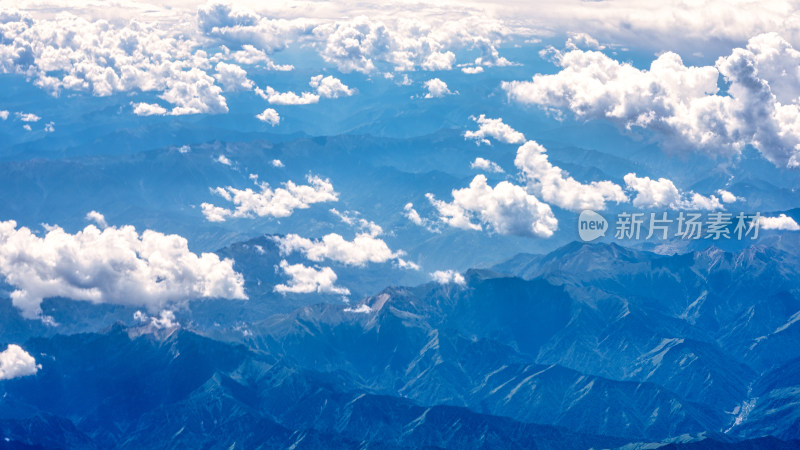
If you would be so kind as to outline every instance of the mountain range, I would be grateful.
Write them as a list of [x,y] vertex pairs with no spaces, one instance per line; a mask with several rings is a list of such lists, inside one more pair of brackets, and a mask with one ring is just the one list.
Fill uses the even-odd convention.
[[[790,448],[800,436],[795,405],[799,400],[800,310],[797,255],[758,245],[732,253],[713,247],[685,254],[664,255],[607,244],[572,243],[546,255],[521,254],[492,268],[466,271],[464,283],[389,287],[348,304],[336,299],[275,310],[279,295],[266,293],[241,304],[241,311],[212,301],[197,303],[176,314],[181,325],[162,327],[127,320],[99,328],[121,314],[98,314],[80,330],[39,333],[31,329],[24,345],[42,366],[37,375],[1,382],[0,430],[13,442],[33,448],[250,447],[339,448],[421,448],[607,448],[669,444],[676,448],[754,447]],[[270,266],[240,259],[252,242],[225,250],[263,277],[276,276]],[[279,259],[268,238],[260,238],[265,258]]]

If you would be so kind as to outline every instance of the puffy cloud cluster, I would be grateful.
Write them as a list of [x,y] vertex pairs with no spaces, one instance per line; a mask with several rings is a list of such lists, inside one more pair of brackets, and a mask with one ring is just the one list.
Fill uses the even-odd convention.
[[636,196],[633,200],[633,206],[646,209],[663,208],[697,210],[710,210],[723,209],[723,205],[717,197],[713,195],[707,197],[693,192],[681,193],[671,180],[660,178],[656,180],[646,177],[637,177],[635,173],[629,173],[623,177],[628,189],[635,192]]
[[106,228],[108,225],[105,219],[104,215],[96,211],[93,210],[86,214],[85,219],[89,221],[94,222],[98,227],[102,228]]
[[461,71],[466,74],[478,74],[484,72],[484,68],[481,66],[465,66],[461,68]]
[[[604,42],[630,47],[635,47],[658,51],[668,48],[689,52],[704,52],[707,56],[741,45],[751,37],[764,32],[775,31],[784,35],[796,46],[800,41],[800,26],[797,7],[794,2],[781,0],[742,0],[732,3],[727,0],[708,0],[693,2],[681,0],[665,0],[652,5],[632,0],[616,0],[612,2],[590,2],[578,0],[565,0],[544,9],[539,2],[518,3],[509,11],[511,18],[517,19],[521,17],[531,26],[554,31],[582,30]],[[582,48],[602,48],[595,39],[587,35],[571,34],[572,42]]]
[[471,168],[476,169],[497,173],[503,173],[504,171],[498,164],[494,162],[481,157],[477,157],[470,165]]
[[232,166],[233,164],[228,157],[222,154],[221,154],[214,160],[217,162],[224,165],[228,166]]
[[[493,119],[482,115],[473,119],[480,125],[478,130],[465,132],[465,139],[476,139],[480,143],[490,144],[489,137],[505,143],[516,143],[523,144],[518,148],[515,164],[526,181],[528,191],[536,195],[544,201],[572,211],[587,209],[603,210],[607,202],[625,202],[629,200],[620,186],[610,181],[594,181],[588,184],[578,182],[563,170],[550,162],[545,148],[534,141],[527,141],[524,135],[503,122],[501,118]],[[500,167],[493,167],[489,161],[478,158],[472,166],[495,170]]]
[[781,214],[776,217],[760,217],[759,224],[760,228],[767,230],[775,230],[796,231],[800,230],[800,225],[792,218],[784,214]]
[[133,318],[142,324],[156,330],[177,328],[181,325],[176,320],[174,312],[169,310],[164,310],[160,312],[158,316],[151,316],[141,311],[137,310],[134,314]]
[[433,78],[425,82],[424,85],[428,92],[423,97],[427,99],[436,98],[441,98],[447,95],[455,94],[451,92],[445,82],[437,78]]
[[450,284],[465,285],[466,281],[463,275],[455,271],[451,270],[442,271],[436,271],[430,274],[434,281],[440,284]]
[[337,98],[343,96],[351,96],[355,93],[355,89],[350,88],[340,80],[330,75],[323,77],[323,75],[316,75],[311,78],[309,85],[316,90],[319,95],[324,98]]
[[[295,43],[310,44],[326,62],[333,64],[341,71],[367,73],[379,70],[449,70],[456,62],[455,49],[478,49],[480,55],[474,63],[488,66],[509,64],[507,60],[499,56],[496,46],[512,32],[500,21],[470,10],[448,8],[446,15],[436,7],[421,8],[395,4],[369,9],[363,14],[356,8],[341,4],[334,10],[327,10],[317,14],[313,11],[315,6],[305,5],[300,16],[299,9],[281,9],[264,15],[223,4],[210,4],[198,10],[198,24],[202,33],[235,48],[250,45],[269,54]],[[352,18],[340,19],[344,15]]]
[[[185,36],[185,30],[132,20],[126,23],[117,24],[101,20],[88,20],[65,12],[52,18],[34,18],[25,14],[12,12],[0,15],[0,72],[22,74],[33,80],[35,84],[56,94],[62,90],[86,91],[99,96],[106,96],[119,92],[138,91],[159,93],[160,98],[173,105],[170,114],[227,113],[227,104],[220,87],[214,84],[214,78],[205,71],[211,68],[206,52],[199,50],[197,42]],[[140,105],[135,110],[142,114],[165,114],[166,107],[163,112],[152,106],[148,108]]]
[[[467,131],[464,137],[489,144],[489,137],[505,143],[516,143],[523,144],[518,148],[515,164],[526,181],[528,190],[546,202],[554,204],[564,209],[575,211],[586,209],[603,210],[607,202],[625,202],[629,200],[619,185],[609,181],[594,181],[588,184],[578,182],[563,170],[550,162],[545,148],[534,141],[527,141],[523,134],[504,123],[502,119],[492,119],[481,115],[474,120],[480,125],[477,131]],[[489,164],[481,162],[479,164],[491,167]],[[473,167],[478,163],[477,159]]]
[[[278,113],[275,109],[270,108],[266,108],[261,114],[256,115],[256,118],[261,121],[271,125],[272,127],[277,126],[280,122],[280,117]],[[282,165],[275,167],[281,167]],[[279,162],[281,161],[275,160]]]
[[416,264],[403,259],[404,251],[392,251],[383,239],[378,237],[384,232],[381,227],[373,222],[360,217],[354,212],[346,211],[342,213],[335,209],[330,210],[345,223],[359,230],[353,240],[349,241],[339,234],[333,233],[328,234],[317,240],[313,240],[294,234],[274,238],[279,247],[281,254],[286,255],[296,252],[300,252],[308,259],[315,262],[321,262],[325,260],[334,261],[346,265],[362,267],[369,263],[382,263],[393,260],[400,268],[409,269],[419,269]]
[[[120,16],[110,20],[95,19],[114,15],[95,7],[77,8],[54,16],[33,8],[28,12],[6,11],[0,17],[0,72],[22,74],[56,95],[63,90],[84,91],[101,97],[123,92],[155,94],[161,101],[132,99],[132,110],[137,116],[227,113],[228,107],[223,92],[251,89],[253,84],[242,64],[268,70],[292,70],[292,66],[275,64],[269,55],[292,44],[312,46],[323,59],[345,72],[428,70],[449,70],[455,65],[455,49],[476,49],[481,53],[473,64],[488,66],[508,63],[498,54],[497,46],[513,33],[501,21],[465,10],[443,16],[432,8],[424,14],[405,6],[396,15],[374,8],[369,15],[348,14],[352,19],[340,19],[342,13],[303,17],[299,10],[283,9],[278,15],[299,17],[283,18],[262,15],[226,4],[210,3],[196,10],[196,29],[182,15],[190,12],[175,5],[161,9],[147,19],[128,20]],[[274,104],[316,103],[318,97],[331,98],[352,95],[355,91],[331,76],[315,76],[310,83],[317,93],[300,94],[261,91]],[[127,17],[145,17],[141,13]]]
[[270,53],[286,48],[289,44],[310,33],[316,21],[305,19],[297,19],[291,20],[263,17],[251,11],[223,3],[210,3],[197,9],[197,22],[199,30],[204,35],[226,44],[233,48],[246,50],[249,54],[258,56],[258,51]]
[[240,189],[230,186],[211,189],[213,193],[236,205],[236,209],[228,209],[208,203],[201,203],[202,212],[208,221],[217,222],[223,222],[229,217],[237,218],[254,217],[287,217],[296,209],[308,209],[311,204],[338,200],[338,196],[329,180],[310,175],[307,177],[308,185],[298,185],[291,181],[284,183],[284,187],[272,189],[268,183],[259,183],[256,178],[255,183],[259,190],[257,191],[250,188]]
[[468,16],[457,20],[425,19],[419,16],[413,18],[406,14],[394,19],[372,19],[365,16],[356,17],[351,20],[320,25],[314,29],[314,34],[319,40],[317,46],[322,57],[327,61],[335,64],[343,72],[356,71],[366,73],[376,70],[381,66],[389,66],[395,70],[406,71],[419,69],[428,70],[450,70],[457,59],[451,49],[464,48],[478,48],[482,52],[476,63],[490,65],[503,59],[497,55],[496,45],[509,33],[508,29],[498,21],[475,16]]
[[140,116],[163,115],[167,114],[168,110],[162,106],[157,104],[141,102],[139,103],[133,103],[133,113]]
[[41,238],[25,227],[18,228],[15,221],[0,222],[0,271],[7,283],[15,288],[11,295],[12,303],[27,318],[41,317],[41,304],[44,298],[61,297],[98,303],[143,306],[152,311],[200,297],[213,297],[231,299],[246,299],[242,276],[233,270],[233,260],[223,259],[212,253],[195,254],[189,251],[186,239],[177,235],[167,235],[151,230],[139,234],[133,226],[107,227],[101,231],[92,224],[72,235],[57,227],[48,227],[46,234]]
[[[331,208],[331,213],[337,216],[345,223],[359,230],[351,242],[339,234],[330,233],[317,240],[308,239],[295,234],[272,237],[279,248],[280,254],[285,256],[299,251],[306,259],[315,262],[331,261],[350,266],[363,267],[370,263],[382,263],[393,261],[399,268],[418,270],[420,266],[402,258],[404,251],[392,251],[383,239],[378,238],[384,232],[380,226],[359,216],[357,212],[347,211],[341,212]],[[298,293],[323,293],[349,295],[349,290],[335,285],[337,276],[331,267],[309,267],[302,264],[291,265],[284,260],[280,266],[290,279],[288,283],[276,286],[275,291],[283,293],[289,292]]]
[[716,191],[723,203],[733,203],[740,200],[742,199],[736,196],[732,193],[726,190],[722,189],[719,189]]
[[254,65],[257,67],[275,71],[290,71],[295,68],[291,65],[281,65],[277,64],[262,50],[256,48],[249,44],[243,44],[240,50],[233,52],[222,44],[220,53],[216,54],[211,58],[212,60],[229,59],[234,61],[239,64],[246,65]]
[[303,92],[299,95],[292,91],[280,92],[269,86],[264,89],[256,88],[255,93],[269,102],[267,103],[278,105],[305,105],[318,103],[320,99],[320,95],[309,92]]
[[347,265],[363,267],[368,263],[382,263],[392,260],[405,267],[408,263],[402,260],[403,251],[393,252],[383,240],[368,233],[358,233],[352,241],[348,241],[338,234],[331,233],[318,240],[307,239],[295,234],[290,234],[283,237],[276,237],[275,239],[279,246],[281,254],[289,254],[295,252],[300,252],[311,261],[318,262],[329,260]]
[[336,286],[337,276],[335,272],[329,267],[309,267],[302,264],[289,264],[286,260],[282,260],[279,265],[285,275],[289,276],[289,281],[285,284],[279,284],[274,287],[274,291],[282,294],[291,293],[317,293],[326,294],[349,295],[350,291],[347,288]]
[[471,117],[479,124],[479,129],[474,131],[469,130],[464,133],[464,137],[468,139],[474,139],[481,143],[490,145],[489,137],[493,138],[501,142],[509,144],[521,144],[525,142],[525,136],[520,132],[515,130],[511,127],[503,122],[501,118],[494,119],[488,118],[483,114],[478,117]]
[[6,380],[36,374],[41,367],[29,353],[24,350],[19,346],[15,344],[9,344],[6,350],[0,352],[0,380]]
[[[561,69],[558,73],[550,75],[536,74],[531,81],[504,82],[502,86],[510,98],[521,103],[537,105],[560,114],[568,110],[580,119],[606,119],[628,129],[641,128],[654,131],[660,139],[672,146],[701,150],[714,155],[735,156],[748,144],[757,148],[767,160],[778,166],[800,168],[800,78],[797,67],[800,63],[800,53],[774,32],[751,38],[745,48],[735,48],[729,56],[719,58],[714,66],[687,67],[679,56],[672,52],[663,53],[651,63],[649,70],[640,70],[627,63],[619,62],[598,51],[585,51],[576,48],[565,52],[554,51],[554,59]],[[720,94],[718,84],[720,75],[728,84],[727,95]]]
[[299,95],[292,91],[280,92],[269,86],[264,89],[259,88],[255,88],[256,94],[268,101],[270,104],[285,105],[301,105],[314,104],[319,102],[320,98],[335,98],[354,95],[356,90],[350,88],[338,79],[332,76],[317,75],[310,78],[309,85],[317,92],[303,92]]
[[515,160],[515,164],[526,180],[531,191],[547,202],[552,203],[564,209],[575,211],[586,209],[604,210],[606,202],[625,202],[629,200],[620,186],[610,181],[594,181],[588,184],[583,184],[568,175],[565,171],[549,162],[546,149],[535,141],[529,141],[519,147]]
[[776,165],[800,169],[800,94],[800,79],[799,75],[800,53],[774,32],[752,38],[744,49],[734,49],[730,56],[718,59],[716,66],[730,84],[728,91],[732,100],[730,126],[737,133],[739,147],[749,143],[757,148],[764,157]]
[[[706,210],[724,209],[721,200],[713,195],[707,197],[693,192],[680,192],[671,180],[663,178],[653,180],[647,177],[637,177],[635,173],[624,175],[625,189],[616,183],[606,180],[583,183],[576,180],[565,171],[550,162],[545,148],[534,141],[525,141],[524,135],[505,124],[501,119],[489,119],[482,115],[476,121],[481,125],[479,130],[465,133],[466,137],[485,140],[490,137],[503,141],[525,142],[518,148],[514,163],[525,185],[519,186],[507,181],[501,182],[494,188],[488,185],[485,175],[479,175],[474,178],[469,187],[452,191],[453,202],[438,200],[431,194],[427,194],[428,199],[438,212],[440,221],[455,228],[481,230],[485,226],[498,233],[526,236],[550,237],[557,228],[558,223],[550,208],[551,204],[563,209],[573,211],[605,209],[608,202],[625,203],[631,201],[625,191],[635,192],[634,206],[645,208],[701,209]],[[405,216],[414,223],[431,229],[429,219],[422,218],[409,202],[404,209]],[[502,170],[492,162],[478,157],[471,166],[487,170]],[[730,192],[719,190],[724,202],[736,201],[736,197]]]
[[215,67],[217,73],[213,76],[222,86],[225,91],[233,91],[248,90],[252,89],[254,85],[253,81],[247,78],[247,72],[238,65],[223,62],[219,62]]
[[428,194],[428,199],[437,210],[443,222],[453,227],[465,229],[482,230],[484,225],[498,233],[525,236],[550,237],[557,228],[558,223],[549,205],[538,200],[535,196],[528,193],[524,188],[505,181],[499,183],[493,188],[487,184],[485,175],[477,175],[468,187],[452,191],[453,201],[449,202],[435,199],[432,194]]
[[606,47],[599,43],[597,39],[586,33],[568,33],[569,35],[568,39],[565,46],[568,49],[577,49],[581,48],[583,49],[602,50]]

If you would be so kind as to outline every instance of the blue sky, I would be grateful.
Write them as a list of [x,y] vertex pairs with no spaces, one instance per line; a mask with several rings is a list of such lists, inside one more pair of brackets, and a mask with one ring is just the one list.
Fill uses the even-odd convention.
[[[739,2],[733,15],[723,2],[676,2],[644,7],[637,2],[393,3],[282,2],[278,4],[162,2],[76,3],[0,2],[0,158],[4,201],[0,208],[0,269],[15,305],[27,318],[47,320],[39,307],[44,298],[64,297],[82,301],[140,306],[153,313],[178,308],[194,298],[247,299],[244,280],[232,261],[210,253],[224,246],[264,234],[274,235],[285,258],[274,269],[285,277],[273,292],[347,297],[358,289],[338,283],[337,269],[358,270],[384,264],[392,282],[458,281],[458,271],[498,262],[520,251],[545,252],[578,238],[575,221],[582,210],[602,211],[610,217],[621,211],[760,212],[767,235],[797,232],[800,155],[800,42],[794,5],[782,2]],[[662,243],[663,252],[689,249],[684,243]]]

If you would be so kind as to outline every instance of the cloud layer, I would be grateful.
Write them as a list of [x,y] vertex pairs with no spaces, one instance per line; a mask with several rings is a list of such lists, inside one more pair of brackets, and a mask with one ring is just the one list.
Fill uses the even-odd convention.
[[[550,162],[545,148],[537,142],[525,139],[524,135],[510,127],[500,119],[491,119],[482,115],[475,119],[479,126],[479,131],[466,131],[465,136],[489,144],[491,138],[506,142],[525,142],[518,147],[514,163],[524,184],[520,186],[508,181],[501,182],[494,188],[488,185],[485,175],[477,175],[467,188],[452,190],[453,199],[450,203],[437,199],[431,194],[426,195],[437,211],[441,222],[456,228],[479,230],[486,229],[503,234],[548,238],[554,233],[558,225],[550,205],[576,212],[584,210],[604,210],[609,202],[620,204],[631,201],[626,192],[634,193],[633,206],[645,209],[661,208],[703,210],[725,209],[716,195],[705,196],[691,191],[681,192],[670,179],[660,178],[656,180],[630,173],[624,176],[625,188],[609,180],[581,183]],[[404,215],[414,223],[431,229],[430,220],[421,217],[410,202],[404,209]],[[502,172],[498,165],[483,158],[477,158],[470,166],[489,171]],[[736,197],[729,192],[718,190],[725,203],[736,201]]]
[[[778,166],[793,168],[800,167],[800,79],[797,68],[800,63],[800,53],[777,34],[769,33],[751,38],[745,48],[737,48],[728,56],[719,58],[714,66],[688,67],[676,53],[666,51],[651,63],[649,70],[640,70],[627,63],[622,63],[598,51],[573,50],[562,52],[553,50],[554,60],[562,68],[558,73],[550,75],[535,75],[531,81],[503,82],[502,87],[512,100],[525,104],[537,105],[558,114],[568,111],[581,119],[605,119],[629,130],[637,128],[651,130],[669,146],[702,151],[714,155],[730,157],[739,154],[745,145],[753,145],[770,161]],[[719,76],[729,83],[727,94],[721,94],[718,85]]]

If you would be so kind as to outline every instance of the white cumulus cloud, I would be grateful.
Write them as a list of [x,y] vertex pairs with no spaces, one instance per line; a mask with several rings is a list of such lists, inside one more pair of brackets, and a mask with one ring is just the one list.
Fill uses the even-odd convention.
[[504,171],[497,163],[481,157],[477,157],[470,165],[471,168],[476,169],[497,173],[503,173]]
[[355,89],[351,89],[340,80],[332,76],[317,75],[312,77],[309,84],[322,98],[337,98],[343,96],[351,96],[355,93]]
[[[267,108],[261,113],[257,115],[256,114],[256,118],[261,121],[271,125],[272,127],[277,126],[280,122],[280,117],[278,113],[275,109]],[[275,167],[280,167],[279,165]]]
[[247,78],[247,72],[238,65],[223,62],[219,62],[215,67],[217,73],[213,76],[222,86],[225,91],[232,91],[249,90],[254,87],[253,81]]
[[7,380],[36,374],[41,367],[29,353],[24,350],[19,346],[15,344],[9,344],[6,350],[0,352],[0,380]]
[[160,105],[148,103],[141,102],[132,104],[134,114],[141,116],[160,115],[164,115],[167,113],[167,109]]
[[436,271],[430,274],[434,281],[440,284],[452,284],[465,285],[466,283],[465,279],[462,274],[452,270],[441,271]]
[[484,72],[484,70],[483,66],[466,66],[461,68],[461,71],[466,74],[476,74]]
[[[554,59],[561,69],[558,73],[548,75],[536,74],[531,81],[504,82],[502,86],[512,100],[525,104],[538,105],[559,115],[568,110],[581,119],[605,119],[630,130],[636,128],[652,130],[669,147],[700,150],[713,155],[736,156],[747,144],[756,147],[766,159],[778,166],[793,168],[800,167],[800,81],[797,68],[800,63],[800,53],[774,32],[751,38],[745,48],[735,48],[729,56],[719,58],[714,66],[687,67],[675,52],[663,53],[651,63],[649,70],[640,70],[628,63],[619,62],[600,52],[575,49],[566,52],[554,51]],[[720,94],[718,83],[720,76],[728,83],[727,95]]]
[[350,307],[344,308],[343,311],[346,312],[354,313],[359,314],[367,314],[371,312],[372,312],[372,308],[368,305],[363,303],[354,308]]
[[544,147],[534,141],[529,141],[519,147],[515,160],[515,164],[519,169],[528,183],[528,188],[545,202],[549,202],[567,210],[578,211],[586,209],[604,210],[607,202],[621,203],[629,201],[620,186],[610,181],[593,181],[588,184],[578,182],[562,169],[550,163]]
[[133,226],[109,227],[101,230],[91,224],[73,235],[58,227],[50,227],[42,238],[24,227],[17,228],[15,221],[0,222],[0,272],[14,289],[11,295],[13,305],[27,318],[40,317],[43,298],[61,297],[98,303],[144,306],[150,310],[161,310],[167,305],[181,303],[195,298],[214,297],[233,299],[246,299],[242,276],[233,270],[233,260],[223,259],[212,253],[195,254],[189,251],[186,239],[177,235],[167,235],[151,230],[139,234]]
[[481,143],[490,144],[489,137],[493,138],[501,142],[509,144],[521,144],[525,142],[525,136],[520,132],[515,130],[511,127],[503,122],[500,118],[494,119],[488,118],[483,113],[478,117],[471,117],[479,124],[479,129],[475,131],[468,130],[464,133],[464,137],[468,139],[474,139]]
[[781,214],[776,217],[761,217],[759,221],[759,225],[762,229],[769,230],[775,230],[796,231],[800,230],[800,225],[792,218],[784,214]]
[[106,228],[108,225],[105,219],[104,215],[96,211],[93,210],[86,214],[85,219],[95,223],[98,227],[102,228]]
[[347,265],[363,267],[368,263],[382,263],[393,260],[397,262],[401,267],[414,268],[402,259],[403,251],[393,252],[383,240],[366,232],[358,233],[352,241],[348,241],[338,234],[331,233],[318,240],[307,239],[295,234],[290,234],[284,237],[275,237],[282,254],[289,254],[295,252],[300,252],[311,261],[318,262],[329,260]]
[[433,78],[425,82],[424,84],[428,92],[423,96],[427,99],[445,97],[443,96],[454,94],[449,89],[445,82],[437,78]]
[[137,310],[134,314],[133,319],[156,330],[165,329],[172,329],[180,326],[180,323],[176,321],[176,318],[174,312],[170,310],[164,310],[160,312],[158,316],[151,316],[141,311]]
[[742,199],[736,196],[732,193],[726,190],[722,189],[718,189],[716,192],[720,197],[723,203],[732,203]]
[[[281,65],[277,64],[267,55],[265,51],[256,48],[250,44],[243,44],[240,50],[225,55],[240,64],[252,65],[257,64],[262,64],[262,66],[268,70],[281,71],[290,71],[295,68],[291,65]],[[223,48],[227,50],[227,46]]]
[[282,294],[291,293],[317,293],[326,294],[349,295],[350,291],[347,288],[336,286],[337,276],[335,272],[329,267],[320,267],[322,268],[309,267],[302,264],[289,264],[286,260],[282,260],[279,265],[285,275],[289,276],[289,281],[285,284],[279,284],[274,287],[274,291]]
[[655,208],[663,208],[693,210],[708,210],[725,209],[717,196],[705,196],[692,192],[685,193],[680,191],[671,180],[665,178],[653,179],[646,177],[639,177],[634,173],[630,173],[624,176],[624,180],[628,189],[636,193],[636,197],[633,200],[633,205],[640,208],[650,209]]
[[307,177],[308,185],[298,185],[291,181],[286,182],[283,187],[273,189],[266,183],[254,182],[260,190],[256,191],[250,188],[238,189],[231,186],[214,188],[211,192],[236,205],[236,209],[228,209],[208,203],[201,203],[202,211],[208,221],[219,222],[225,221],[228,217],[241,218],[257,216],[286,217],[292,214],[295,209],[308,209],[311,204],[338,200],[338,196],[329,180],[310,175]]
[[233,163],[231,162],[229,158],[222,154],[221,154],[214,160],[221,164],[228,166],[232,166]]
[[477,175],[467,188],[452,190],[453,202],[447,202],[435,199],[432,194],[427,195],[430,202],[437,209],[441,221],[453,227],[465,229],[482,230],[485,225],[498,233],[525,236],[550,237],[557,228],[558,222],[548,204],[542,202],[523,188],[504,181],[499,183],[493,188],[487,184],[485,175]]
[[372,18],[365,15],[358,15],[349,20],[326,23],[314,27],[315,46],[325,61],[335,64],[340,71],[369,73],[387,67],[397,71],[426,70],[450,70],[456,62],[455,53],[450,49],[477,48],[481,54],[477,64],[488,64],[506,60],[498,55],[497,46],[510,31],[502,23],[483,15],[465,14],[462,18],[438,13],[422,15],[417,7],[379,18]]
[[210,68],[208,54],[183,26],[176,26],[177,21],[165,25],[154,22],[125,19],[110,21],[78,16],[69,12],[46,15],[11,12],[0,17],[0,35],[4,36],[0,46],[0,72],[21,74],[32,80],[34,84],[56,95],[63,90],[88,92],[98,96],[107,96],[120,92],[151,92],[174,105],[169,114],[227,113],[226,102],[214,80],[206,71]]
[[268,85],[264,90],[257,88],[255,90],[256,94],[268,101],[270,104],[283,105],[305,105],[318,103],[320,99],[320,95],[309,92],[303,92],[299,95],[291,91],[283,92],[279,92]]

